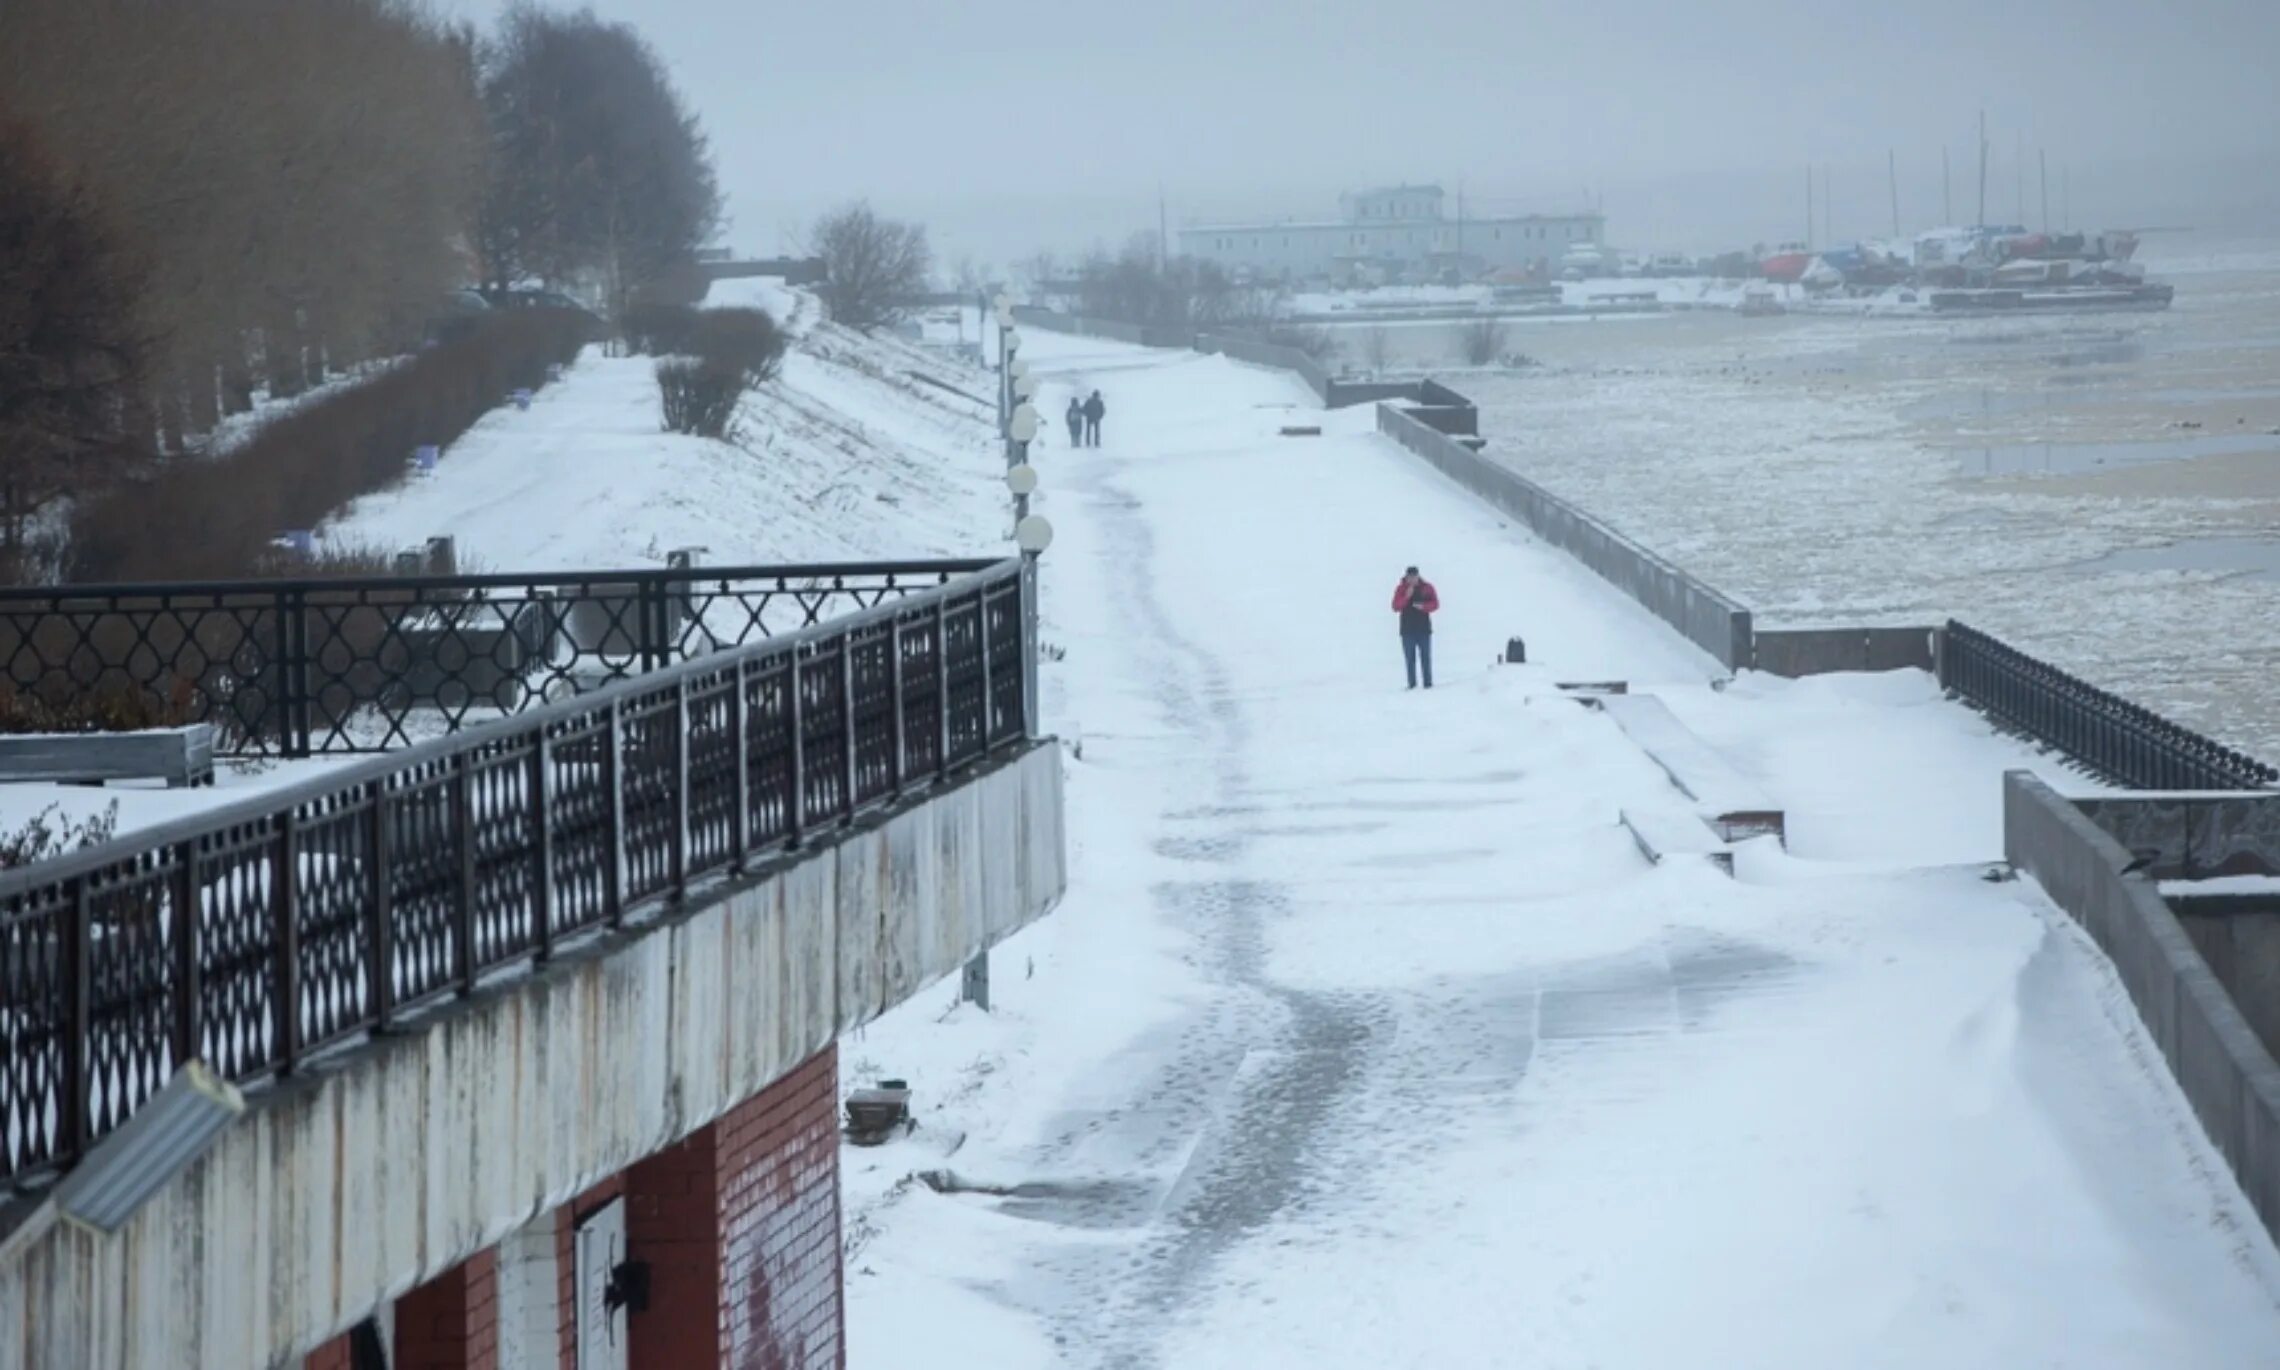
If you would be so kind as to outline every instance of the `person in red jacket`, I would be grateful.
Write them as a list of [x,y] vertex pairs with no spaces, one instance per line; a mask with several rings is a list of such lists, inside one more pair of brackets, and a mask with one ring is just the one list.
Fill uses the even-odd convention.
[[1409,688],[1417,688],[1421,672],[1425,689],[1432,688],[1431,642],[1432,628],[1431,616],[1440,606],[1434,585],[1422,578],[1416,566],[1409,566],[1394,592],[1391,607],[1399,616],[1399,624]]

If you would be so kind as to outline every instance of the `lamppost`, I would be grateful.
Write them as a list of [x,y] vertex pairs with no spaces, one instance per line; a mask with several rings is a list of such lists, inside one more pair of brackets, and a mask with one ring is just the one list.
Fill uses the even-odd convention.
[[[1022,601],[1025,640],[1027,648],[1024,672],[1024,700],[1027,735],[1033,738],[1038,735],[1040,714],[1039,687],[1038,599],[1039,595],[1038,564],[1040,556],[1051,544],[1055,532],[1045,516],[1025,513],[1016,523],[1015,538],[1023,560]],[[1026,510],[1028,494],[1019,492],[1020,505]],[[1027,484],[1034,489],[1035,474],[1032,470]],[[1009,472],[1009,485],[1016,484]],[[1026,466],[1016,470],[1030,471]]]
[[1005,475],[1006,482],[1015,498],[1016,529],[1029,514],[1029,496],[1037,488],[1039,477],[1035,468],[1024,462],[1010,468]]
[[[1024,735],[1034,740],[1040,732],[1038,609],[1038,560],[1053,540],[1053,528],[1043,516],[1023,513],[1016,523],[1015,538],[1021,557],[1021,608],[1024,651],[1023,678]],[[964,965],[961,980],[961,998],[986,1012],[990,1010],[990,952],[984,947]],[[1036,472],[1025,464],[1009,470],[1007,479],[1026,512],[1028,493],[1036,487]],[[1034,424],[1033,410],[1028,417]]]
[[[1008,405],[1017,408],[1034,394],[1037,387],[1028,362],[1017,353],[1007,366]],[[1011,415],[1007,415],[1009,428]]]
[[1029,444],[1036,437],[1040,424],[1039,415],[1024,396],[1017,404],[1008,423],[1006,455],[1008,469],[1025,461]]
[[998,424],[1002,435],[1010,410],[1010,374],[1009,369],[1011,354],[1018,345],[1018,338],[1014,330],[1010,298],[1002,292],[995,297],[993,313],[998,335]]

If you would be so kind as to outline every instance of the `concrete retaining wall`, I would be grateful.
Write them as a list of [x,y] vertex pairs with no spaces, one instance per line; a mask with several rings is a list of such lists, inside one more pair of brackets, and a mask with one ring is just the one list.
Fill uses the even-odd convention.
[[2145,872],[2121,873],[2131,854],[2074,805],[2026,772],[2009,772],[2004,779],[2005,855],[2016,868],[2036,879],[2048,896],[2086,930],[2108,955],[2188,1101],[2270,1232],[2280,1237],[2280,1065],[2250,1025]]
[[449,1269],[551,1208],[712,1121],[797,1066],[841,1032],[873,1017],[1055,906],[1066,884],[1058,744],[1047,742],[745,878],[703,892],[685,909],[564,954],[537,975],[510,980],[254,1096],[254,1110],[118,1233],[104,1238],[59,1225],[0,1273],[0,1369],[289,1365],[368,1309]]
[[1754,631],[1752,643],[1752,664],[1755,670],[1790,678],[1837,672],[1935,669],[1938,628],[1845,628]]
[[2080,811],[2128,852],[2153,854],[2150,875],[2158,879],[2196,879],[2216,876],[2280,874],[2280,794],[2244,791],[2183,794],[2144,793],[2077,800]]
[[1751,625],[1749,612],[1563,500],[1388,404],[1378,407],[1378,429],[1482,499],[1521,521],[1543,540],[1568,553],[1647,608],[1730,669],[1748,665],[1751,659]]

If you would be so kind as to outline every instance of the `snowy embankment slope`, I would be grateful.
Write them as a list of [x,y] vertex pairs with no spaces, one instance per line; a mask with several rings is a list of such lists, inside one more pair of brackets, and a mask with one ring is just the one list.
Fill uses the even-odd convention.
[[760,304],[782,314],[794,339],[780,377],[747,398],[729,442],[663,433],[652,357],[613,358],[591,348],[560,382],[539,392],[528,412],[496,411],[445,452],[435,474],[360,500],[327,524],[326,534],[344,543],[390,549],[452,534],[462,559],[501,571],[651,567],[676,547],[704,547],[703,562],[716,565],[988,555],[1004,547],[1010,519],[992,432],[989,377],[889,337],[865,337],[815,319],[814,301],[772,280],[723,282],[726,302]]
[[[1284,377],[1225,362],[1032,335],[1048,411],[1098,385],[1110,404],[1105,449],[1047,456],[1044,509],[1061,529],[1042,580],[1047,632],[1068,654],[1046,668],[1046,724],[1070,743],[1071,888],[1064,908],[995,952],[992,1015],[937,988],[842,1045],[844,1086],[910,1078],[923,1126],[885,1148],[846,1150],[851,1362],[860,1370],[929,1363],[1022,1366],[1838,1365],[2259,1364],[2280,1335],[2280,1259],[2180,1098],[2104,959],[2027,883],[1980,879],[2000,851],[1999,772],[2038,764],[1914,675],[1708,686],[1709,664],[1615,595],[1368,431],[1368,410],[1321,416],[1323,438],[1274,435],[1301,400]],[[1652,691],[1790,810],[1790,852],[1746,851],[1739,881],[1696,865],[1647,866],[1614,819],[1623,806],[1668,799],[1665,777],[1611,722],[1551,688],[1568,678],[1621,678]],[[1386,596],[1409,560],[1440,586],[1439,689],[1405,693]],[[1528,636],[1531,665],[1490,664],[1512,633]],[[928,1168],[953,1172],[948,1194],[911,1179]]]
[[[655,566],[675,547],[703,547],[711,565],[986,556],[1009,551],[1010,510],[993,430],[989,376],[891,338],[867,338],[819,321],[813,298],[770,280],[728,282],[727,303],[754,303],[780,313],[795,341],[779,378],[746,400],[732,442],[663,433],[652,358],[610,358],[591,348],[561,381],[541,389],[528,412],[502,406],[446,451],[435,473],[359,500],[327,522],[322,533],[331,544],[388,551],[451,534],[463,566],[498,571],[595,570]],[[51,805],[70,819],[99,815],[116,799],[121,834],[306,778],[338,760],[221,766],[213,790],[17,785],[0,794],[0,823],[11,829]]]

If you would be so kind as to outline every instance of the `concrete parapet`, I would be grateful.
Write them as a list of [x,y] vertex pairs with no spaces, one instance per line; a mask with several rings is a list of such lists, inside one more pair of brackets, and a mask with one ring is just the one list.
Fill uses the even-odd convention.
[[2143,869],[2122,873],[2135,858],[2091,817],[2027,772],[2013,770],[2004,776],[2005,855],[2014,867],[2037,880],[2050,899],[2085,929],[2107,954],[2191,1106],[2269,1231],[2280,1237],[2280,1067]]
[[856,1025],[960,967],[968,956],[1050,911],[1066,885],[1059,747],[1049,740],[753,871],[693,892],[685,906],[566,948],[540,971],[504,980],[249,1096],[254,1106],[205,1158],[167,1186],[118,1233],[101,1237],[64,1224],[31,1241],[0,1278],[0,1369],[289,1365],[379,1303],[432,1280],[546,1211],[731,1111]]
[[1839,672],[1877,672],[1908,669],[1935,670],[1938,629],[1930,627],[1845,628],[1758,630],[1753,632],[1751,666],[1760,672],[1791,678]]

